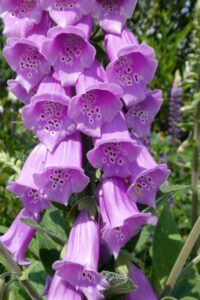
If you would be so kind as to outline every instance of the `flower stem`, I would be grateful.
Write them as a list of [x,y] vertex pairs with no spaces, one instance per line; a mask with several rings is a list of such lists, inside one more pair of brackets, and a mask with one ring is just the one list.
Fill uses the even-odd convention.
[[199,217],[196,222],[185,243],[178,257],[170,274],[166,283],[166,285],[162,295],[162,297],[169,295],[170,293],[173,289],[180,274],[189,255],[200,234],[200,217]]
[[41,298],[37,292],[32,286],[28,280],[20,280],[20,277],[22,274],[21,270],[17,263],[15,262],[10,254],[0,241],[0,253],[3,257],[6,262],[7,266],[9,269],[9,271],[14,273],[16,278],[20,283],[22,286],[33,300],[40,300]]

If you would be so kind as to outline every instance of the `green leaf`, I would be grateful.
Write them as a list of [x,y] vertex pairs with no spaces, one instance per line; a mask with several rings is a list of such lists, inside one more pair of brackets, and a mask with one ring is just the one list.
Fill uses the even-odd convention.
[[101,273],[107,280],[110,285],[110,288],[105,291],[105,297],[108,299],[115,297],[116,300],[118,296],[116,295],[120,295],[122,294],[124,295],[129,293],[135,289],[136,287],[133,282],[132,280],[131,280],[126,276],[112,272],[106,271],[102,271]]
[[168,297],[161,298],[161,300],[179,300],[177,298],[166,296]]
[[41,262],[35,262],[32,267],[30,266],[31,269],[27,276],[29,277],[27,278],[31,284],[37,291],[40,295],[41,294],[44,288],[46,281],[48,275],[43,266]]
[[160,188],[160,189],[162,193],[174,193],[174,192],[186,189],[190,189],[192,187],[189,185],[182,185],[176,184],[178,185],[174,185],[164,186]]
[[95,218],[97,211],[96,203],[94,197],[87,197],[85,198],[78,203],[78,210],[82,211],[84,211],[82,210],[87,211],[91,218],[95,219]]
[[119,255],[116,261],[115,262],[115,268],[116,272],[121,274],[127,277],[128,277],[131,264],[131,260],[130,256],[126,255],[126,252],[122,250]]

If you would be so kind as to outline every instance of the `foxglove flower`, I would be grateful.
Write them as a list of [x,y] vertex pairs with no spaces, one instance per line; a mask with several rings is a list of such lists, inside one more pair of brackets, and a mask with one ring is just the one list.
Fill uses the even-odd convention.
[[98,227],[96,222],[90,218],[86,212],[81,212],[78,217],[70,233],[67,246],[67,250],[63,261],[54,263],[53,268],[58,272],[56,273],[65,280],[73,287],[78,291],[82,292],[88,300],[96,300],[104,298],[102,293],[108,286],[107,281],[98,272],[99,248],[99,232]]
[[87,42],[87,37],[83,30],[76,26],[68,26],[64,29],[60,27],[56,27],[49,30],[48,35],[48,39],[44,42],[43,47],[43,52],[46,57],[55,70],[55,77],[61,81],[62,86],[67,86],[74,85],[78,78],[85,68],[89,68],[92,64],[94,60],[96,51],[94,47]]
[[103,125],[101,131],[101,137],[95,139],[94,148],[87,153],[87,157],[89,161],[94,168],[100,168],[104,173],[103,177],[110,177],[114,176],[125,177],[131,175],[130,163],[136,159],[141,149],[141,146],[137,145],[136,141],[135,141],[130,137],[123,114],[119,113],[113,120],[112,122]]
[[8,42],[4,49],[4,54],[10,67],[14,70],[17,74],[16,80],[23,86],[28,94],[33,88],[37,86],[40,81],[44,76],[50,72],[50,66],[49,64],[41,53],[38,46],[37,41],[34,42],[30,40],[22,38],[20,39],[16,38],[8,39]]
[[134,290],[129,294],[125,297],[125,300],[147,300],[145,299],[152,300],[158,300],[157,296],[156,296],[150,283],[143,272],[138,268],[134,265],[133,266],[132,264],[131,269],[129,276],[130,278],[135,284],[137,286],[135,290]]
[[[107,74],[107,78],[108,82],[117,84],[121,86],[123,91],[123,99],[126,105],[129,107],[136,103],[141,102],[145,98],[147,90],[147,84],[149,84],[153,78],[157,67],[157,63],[154,56],[154,50],[149,46],[145,44],[136,45],[134,44],[130,45],[122,48],[118,53],[118,58],[109,63],[106,70]],[[113,48],[109,50],[111,52],[115,46],[113,44]]]
[[50,207],[50,203],[47,199],[46,195],[45,195],[40,191],[35,183],[33,176],[34,174],[43,170],[47,154],[47,148],[43,145],[39,143],[33,150],[27,159],[16,181],[14,182],[9,182],[8,187],[9,190],[19,197],[27,211],[32,212],[38,212],[42,210]]
[[170,173],[169,169],[167,168],[166,164],[160,164],[158,165],[150,154],[147,148],[143,147],[136,161],[133,162],[131,166],[132,170],[131,177],[131,184],[128,190],[128,194],[130,198],[139,203],[145,204],[155,208],[156,204],[155,203],[156,194],[159,189],[161,184],[163,184],[167,179]]
[[0,5],[0,13],[5,13],[4,17],[3,18],[5,26],[4,33],[7,36],[12,36],[25,37],[29,31],[33,28],[34,25],[39,23],[41,19],[42,15],[42,10],[40,4],[40,0],[1,0]]
[[25,104],[26,104],[30,103],[30,99],[36,94],[38,87],[38,85],[34,87],[34,88],[29,91],[31,92],[27,92],[18,80],[12,80],[12,79],[7,81],[8,89],[8,90],[18,98],[18,100]]
[[79,136],[78,132],[73,135],[67,138],[61,142],[58,146],[52,153],[48,151],[44,169],[34,175],[35,182],[39,189],[43,191],[45,195],[47,195],[49,199],[66,204],[70,195],[73,193],[80,193],[87,185],[90,179],[84,174],[84,170],[82,168],[82,147],[80,135]]
[[[95,62],[91,68],[82,73],[78,80],[77,85],[78,95],[72,98],[70,102],[69,109],[69,116],[74,120],[77,125],[77,129],[88,135],[95,137],[100,137],[101,133],[101,128],[104,123],[111,122],[113,119],[122,108],[122,104],[120,98],[122,94],[121,88],[117,85],[104,83],[97,80],[98,76],[99,65]],[[80,94],[80,90],[84,90],[84,94]]]
[[36,231],[36,230],[32,228],[19,220],[22,218],[27,218],[37,222],[39,221],[39,215],[28,212],[24,209],[20,211],[20,212],[15,219],[11,225],[8,230],[4,235],[0,237],[0,241],[4,246],[10,253],[15,261],[21,265],[27,265],[31,263],[25,258],[25,256],[28,246],[32,239]]
[[80,21],[83,16],[89,14],[91,7],[93,3],[93,0],[39,0],[41,1],[41,5],[44,10],[48,10],[51,17],[57,25],[62,26],[60,27],[65,27],[69,25],[73,25]]
[[63,279],[55,273],[50,286],[49,289],[47,297],[48,300],[82,300],[83,298],[82,294],[77,291]]
[[122,28],[126,21],[126,19],[130,18],[134,12],[137,1],[138,0],[120,0],[122,1],[116,0],[95,0],[93,7],[91,12],[93,16],[94,17],[98,19],[100,25],[105,31],[114,33],[119,34],[121,33]]
[[22,112],[22,118],[24,123],[26,127],[34,132],[38,137],[41,143],[43,143],[51,152],[57,146],[59,142],[63,140],[66,136],[72,134],[75,130],[75,125],[73,121],[68,117],[68,106],[70,101],[71,91],[69,88],[64,88],[50,75],[45,77],[39,86],[37,93],[31,100],[31,102],[29,105],[25,106]]
[[140,138],[148,136],[150,133],[151,128],[151,124],[154,118],[160,109],[163,100],[162,97],[162,91],[160,90],[155,90],[153,91],[149,91],[146,95],[145,99],[141,102],[132,106],[131,106],[126,115],[127,124],[129,128],[133,129],[134,133]]
[[122,178],[110,178],[103,180],[100,186],[98,193],[98,200],[101,216],[101,239],[107,246],[113,254],[116,259],[119,253],[121,248],[135,235],[141,230],[144,224],[155,224],[155,218],[150,215],[152,214],[144,213],[140,213],[136,205],[133,201],[129,199],[126,193],[127,191],[127,187]]

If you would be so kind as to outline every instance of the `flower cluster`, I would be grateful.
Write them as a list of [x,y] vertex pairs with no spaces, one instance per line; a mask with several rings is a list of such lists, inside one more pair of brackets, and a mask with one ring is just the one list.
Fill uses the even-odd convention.
[[[38,221],[40,212],[50,207],[53,200],[67,206],[71,194],[82,192],[90,182],[90,178],[85,174],[82,161],[82,135],[87,135],[95,146],[87,152],[87,158],[92,167],[101,170],[101,178],[96,189],[96,203],[99,209],[98,221],[94,220],[85,210],[80,212],[70,232],[67,248],[63,261],[56,261],[53,266],[55,273],[48,292],[48,299],[87,299],[92,300],[104,298],[103,293],[109,285],[105,278],[98,272],[98,264],[101,248],[105,247],[108,253],[116,259],[120,251],[130,239],[140,231],[145,224],[156,225],[156,217],[149,213],[140,212],[137,202],[155,208],[156,193],[161,185],[167,178],[169,174],[166,164],[157,164],[148,150],[141,141],[149,136],[151,124],[162,103],[162,92],[158,90],[149,90],[148,85],[154,77],[157,65],[153,49],[144,43],[140,44],[135,36],[125,25],[125,20],[133,14],[137,0],[97,0],[83,1],[77,0],[2,0],[0,6],[5,26],[4,35],[8,38],[4,51],[4,55],[9,65],[16,73],[16,78],[8,82],[9,89],[23,104],[22,117],[25,127],[37,136],[39,143],[30,154],[15,182],[9,182],[8,189],[20,198],[24,208],[5,235],[0,239],[19,263],[26,263],[24,255],[35,230],[20,222],[19,218],[26,216]],[[104,33],[104,44],[109,62],[105,70],[96,57],[96,49],[90,42],[94,19],[98,22]],[[143,299],[140,283],[145,278],[136,267],[129,276],[138,282],[138,290],[128,295],[127,299]],[[152,291],[152,299],[156,299]]]

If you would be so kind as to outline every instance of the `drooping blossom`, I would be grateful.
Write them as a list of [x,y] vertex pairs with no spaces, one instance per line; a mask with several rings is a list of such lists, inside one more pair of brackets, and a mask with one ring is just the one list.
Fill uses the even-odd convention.
[[136,160],[132,163],[131,167],[132,171],[131,173],[130,180],[131,184],[128,190],[128,196],[137,202],[144,204],[155,208],[156,204],[155,202],[156,194],[160,187],[167,179],[170,173],[169,169],[168,169],[166,164],[157,164],[147,149],[147,148],[143,147],[142,150]]
[[50,75],[46,76],[40,84],[37,92],[31,100],[31,103],[23,108],[22,114],[22,118],[24,123],[26,127],[34,132],[38,137],[41,142],[51,151],[57,146],[59,142],[63,140],[67,135],[71,135],[75,130],[75,125],[73,121],[69,118],[68,113],[68,106],[70,102],[71,91],[70,88],[63,88],[58,81],[57,81]]
[[145,99],[141,102],[132,106],[131,106],[126,115],[126,119],[127,121],[128,127],[132,129],[135,134],[140,138],[150,135],[151,125],[154,118],[160,109],[163,100],[162,97],[162,91],[160,90],[152,90],[154,91],[149,91],[146,95]]
[[12,36],[25,37],[29,31],[33,28],[34,25],[39,23],[41,19],[42,15],[42,10],[40,4],[40,0],[1,0],[0,3],[0,13],[4,13],[3,19],[5,26],[4,30],[4,34],[7,36]]
[[53,267],[57,272],[57,274],[70,284],[76,290],[81,292],[85,295],[88,300],[92,300],[103,299],[103,292],[108,286],[107,281],[98,272],[99,248],[99,231],[97,223],[89,217],[87,213],[83,211],[79,215],[74,225],[73,226],[69,236],[66,253],[63,261],[57,262],[54,263]]
[[22,218],[27,218],[37,222],[39,221],[39,216],[38,214],[34,214],[29,212],[24,209],[22,209],[13,222],[6,233],[0,237],[0,241],[4,246],[9,251],[13,258],[18,264],[22,265],[26,265],[30,264],[30,260],[29,262],[25,257],[25,256],[28,246],[32,239],[35,234],[36,230],[32,228],[19,220]]
[[101,133],[101,128],[104,124],[113,120],[113,119],[122,108],[122,103],[120,99],[122,92],[120,87],[114,84],[108,84],[103,82],[103,79],[99,73],[103,73],[99,64],[96,60],[90,68],[85,70],[80,76],[76,84],[76,88],[78,95],[72,98],[69,105],[69,116],[74,120],[77,125],[77,129],[88,135],[95,137],[100,137]]
[[131,270],[129,276],[133,281],[137,287],[129,294],[125,297],[125,300],[158,300],[158,298],[153,290],[153,289],[149,281],[143,272],[138,268],[134,265],[132,263]]
[[36,86],[28,92],[25,89],[20,83],[20,81],[11,79],[7,81],[8,89],[10,92],[18,98],[18,100],[25,104],[29,104],[30,103],[30,99],[36,94],[38,87],[38,85]]
[[130,18],[134,12],[137,1],[138,0],[95,0],[92,8],[91,13],[93,17],[97,18],[101,27],[107,32],[111,32],[116,34],[120,34],[123,26],[128,18]]
[[27,211],[32,212],[39,212],[44,209],[50,208],[50,203],[47,199],[43,192],[39,190],[37,185],[36,185],[33,177],[35,173],[40,172],[43,170],[47,155],[47,148],[43,145],[39,143],[33,150],[27,159],[16,181],[15,182],[11,181],[8,185],[8,190],[9,190],[19,197]]
[[84,170],[82,168],[82,147],[81,138],[78,132],[68,137],[59,144],[52,153],[48,151],[46,160],[45,162],[44,169],[34,174],[34,178],[37,186],[47,195],[49,199],[66,204],[67,204],[69,196],[73,193],[80,193],[87,185],[90,179],[84,174]]
[[80,21],[83,16],[89,14],[91,7],[93,3],[93,0],[39,0],[41,1],[41,5],[44,10],[48,10],[51,17],[57,25],[62,26],[60,27],[65,27],[69,25],[73,25]]
[[67,26],[66,28],[56,27],[49,30],[48,35],[48,39],[44,42],[43,47],[43,52],[45,56],[53,67],[55,72],[55,77],[60,81],[63,86],[70,86],[75,84],[78,78],[85,68],[89,68],[92,64],[94,60],[96,51],[94,47],[87,42],[87,37],[83,30],[77,25],[75,26]]
[[34,87],[36,87],[40,81],[44,76],[50,72],[50,65],[41,53],[40,48],[41,47],[37,44],[37,40],[33,41],[23,38],[20,39],[16,38],[11,38],[7,40],[7,44],[4,49],[4,54],[9,65],[17,74],[16,80],[19,82],[28,94]]
[[122,113],[119,113],[113,120],[112,122],[103,125],[101,131],[101,137],[95,139],[94,148],[87,153],[87,157],[89,161],[94,168],[100,168],[104,173],[103,178],[115,176],[124,177],[131,175],[130,165],[132,161],[136,159],[142,147],[138,145],[135,140],[131,139],[130,135],[128,131],[125,119]]
[[50,300],[81,300],[83,299],[83,295],[79,292],[74,289],[67,281],[63,279],[55,273],[51,282],[48,292],[47,299]]
[[112,178],[104,179],[101,184],[97,196],[100,210],[101,222],[101,239],[107,246],[116,258],[119,253],[121,248],[135,235],[141,230],[144,224],[155,224],[156,219],[150,215],[152,214],[145,213],[141,213],[138,209],[134,201],[128,198],[127,193],[127,186],[122,178]]

